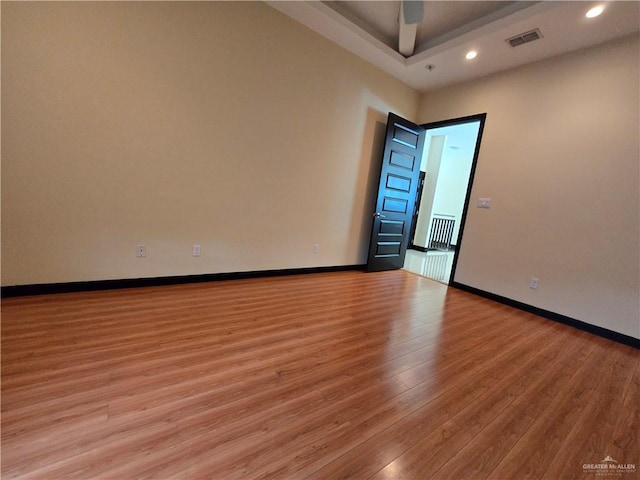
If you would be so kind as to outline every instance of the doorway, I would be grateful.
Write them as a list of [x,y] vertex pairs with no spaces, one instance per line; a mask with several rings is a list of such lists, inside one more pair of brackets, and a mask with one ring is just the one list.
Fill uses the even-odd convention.
[[471,116],[423,125],[426,130],[426,136],[421,165],[421,180],[416,200],[411,230],[411,236],[403,267],[405,269],[440,282],[448,284],[453,280],[458,253],[462,240],[462,236],[485,118],[486,114]]

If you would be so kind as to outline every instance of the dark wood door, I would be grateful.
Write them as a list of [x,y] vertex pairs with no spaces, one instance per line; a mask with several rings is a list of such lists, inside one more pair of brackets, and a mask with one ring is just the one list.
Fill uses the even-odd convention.
[[416,196],[414,204],[413,214],[411,224],[410,234],[408,248],[412,249],[415,248],[414,239],[418,220],[419,212],[426,175],[426,172],[420,170],[419,174],[418,187]]
[[367,271],[377,271],[398,269],[403,267],[406,250],[410,240],[410,232],[416,196],[418,188],[422,155],[426,133],[424,128],[389,112],[376,207],[373,222],[367,265]]

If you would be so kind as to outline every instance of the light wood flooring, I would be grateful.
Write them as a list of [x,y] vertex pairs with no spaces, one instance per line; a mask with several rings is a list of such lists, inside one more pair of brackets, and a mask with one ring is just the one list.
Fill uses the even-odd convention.
[[[640,464],[640,351],[434,282],[405,271],[375,273],[345,272],[164,287],[4,299],[2,303],[2,479],[42,479],[343,479],[604,479],[583,469],[610,456],[621,464]],[[638,470],[615,477],[624,480],[639,478]]]

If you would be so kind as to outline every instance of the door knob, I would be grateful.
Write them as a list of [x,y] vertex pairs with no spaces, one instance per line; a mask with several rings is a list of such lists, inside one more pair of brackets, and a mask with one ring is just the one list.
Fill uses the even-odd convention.
[[378,212],[376,212],[373,214],[374,218],[385,218],[385,216]]

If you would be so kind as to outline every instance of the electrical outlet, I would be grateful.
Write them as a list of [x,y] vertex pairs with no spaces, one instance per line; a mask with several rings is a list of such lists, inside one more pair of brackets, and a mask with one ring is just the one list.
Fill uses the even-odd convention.
[[146,257],[147,252],[146,245],[137,245],[136,248],[136,257]]
[[483,208],[487,209],[491,208],[491,198],[479,198],[477,202],[477,208]]
[[192,248],[192,255],[195,257],[199,257],[201,253],[201,249],[200,245],[196,244],[194,244]]
[[315,243],[317,244],[313,244],[312,251],[313,254],[319,254],[319,248],[320,248],[319,244]]
[[536,289],[538,288],[539,280],[538,278],[531,278],[530,284],[530,288],[532,289]]

